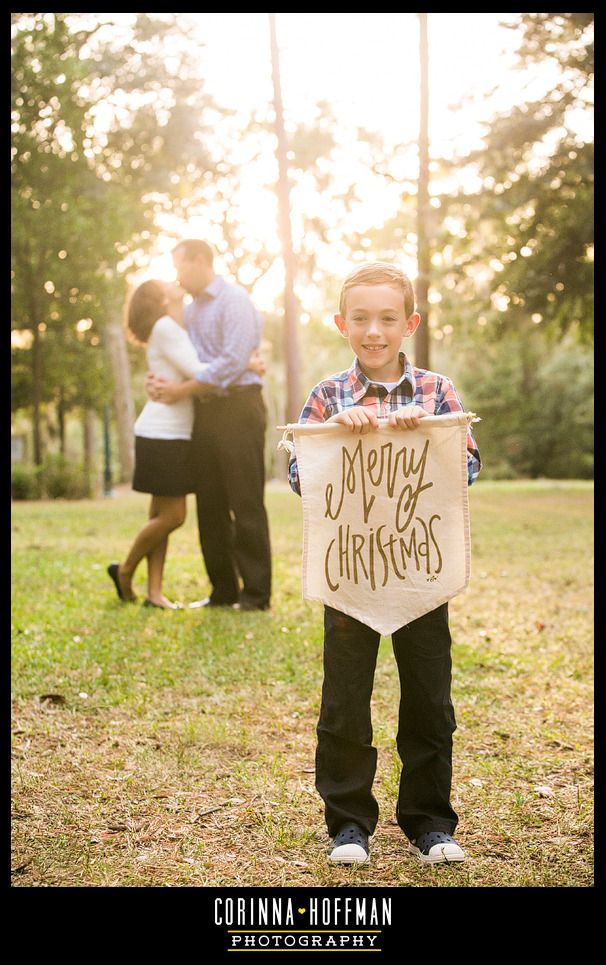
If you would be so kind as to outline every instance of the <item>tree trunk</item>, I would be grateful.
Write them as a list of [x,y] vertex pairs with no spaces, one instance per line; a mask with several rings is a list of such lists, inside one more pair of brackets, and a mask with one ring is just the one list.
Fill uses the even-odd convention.
[[42,464],[41,410],[42,390],[42,353],[41,334],[35,317],[32,321],[32,332],[33,336],[32,349],[32,418],[34,463],[38,466]]
[[84,457],[83,462],[89,496],[97,496],[99,487],[97,464],[97,444],[96,421],[97,417],[94,409],[88,408],[83,412],[83,444]]
[[419,139],[419,166],[417,208],[417,234],[418,246],[417,253],[418,275],[416,285],[417,308],[421,317],[421,323],[415,335],[415,364],[421,368],[430,368],[429,309],[428,295],[430,268],[429,227],[428,223],[429,213],[429,149],[428,126],[428,56],[427,13],[419,13],[420,35],[420,116]]
[[284,338],[286,365],[286,410],[285,414],[287,422],[297,422],[303,400],[301,396],[300,363],[298,340],[298,308],[294,290],[295,258],[292,243],[286,134],[284,128],[280,78],[279,55],[276,33],[275,14],[269,13],[269,18],[272,71],[274,95],[275,127],[278,143],[277,153],[279,168],[278,193],[280,234],[285,272],[284,313],[285,317]]
[[60,454],[65,458],[66,452],[66,437],[65,414],[65,401],[63,388],[60,388],[59,393],[59,397],[57,405],[57,411],[59,431],[60,447]]
[[110,357],[114,383],[114,411],[116,420],[120,468],[120,481],[129,482],[132,478],[134,467],[134,443],[133,428],[135,420],[135,413],[131,390],[127,347],[121,322],[115,321],[108,324],[106,328],[106,343]]

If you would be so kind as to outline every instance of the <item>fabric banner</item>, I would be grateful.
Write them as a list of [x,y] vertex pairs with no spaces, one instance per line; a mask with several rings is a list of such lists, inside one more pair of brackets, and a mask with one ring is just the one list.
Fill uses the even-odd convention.
[[468,586],[470,570],[470,530],[469,526],[466,433],[475,413],[461,413],[424,417],[416,430],[395,429],[382,422],[377,430],[359,436],[335,423],[289,425],[286,431],[292,433],[298,466],[304,516],[303,597],[317,600],[351,616],[386,636],[452,598]]

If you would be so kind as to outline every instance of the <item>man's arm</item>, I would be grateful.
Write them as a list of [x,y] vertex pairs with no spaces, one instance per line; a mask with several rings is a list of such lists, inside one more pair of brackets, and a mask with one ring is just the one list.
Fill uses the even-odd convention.
[[[147,372],[145,380],[145,389],[149,397],[155,401],[161,401],[167,404],[171,404],[189,396],[199,396],[213,392],[215,387],[205,382],[200,382],[197,377],[180,382],[169,380],[156,376],[151,372]],[[266,373],[266,364],[258,349],[254,349],[245,368],[262,376]],[[206,362],[203,366],[198,363],[198,371],[203,371],[211,364]]]

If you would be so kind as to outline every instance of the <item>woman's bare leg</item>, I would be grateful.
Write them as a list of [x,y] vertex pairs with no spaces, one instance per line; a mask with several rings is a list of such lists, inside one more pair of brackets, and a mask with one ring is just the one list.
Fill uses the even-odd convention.
[[163,575],[165,559],[168,545],[168,535],[163,541],[159,542],[147,556],[148,574],[148,589],[147,596],[150,600],[158,605],[166,605],[167,601],[162,592]]
[[162,575],[169,533],[183,524],[186,511],[186,496],[170,497],[153,496],[151,501],[149,519],[135,538],[125,562],[119,565],[118,576],[124,597],[133,598],[132,580],[136,569],[143,557],[148,557],[148,567],[150,554],[153,555],[158,546],[162,550],[155,561],[151,563],[156,581],[159,574],[159,591],[161,596]]

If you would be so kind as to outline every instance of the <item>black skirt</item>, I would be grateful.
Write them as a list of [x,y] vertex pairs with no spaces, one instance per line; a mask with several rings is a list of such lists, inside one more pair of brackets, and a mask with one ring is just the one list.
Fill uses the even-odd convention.
[[135,436],[135,467],[132,486],[133,490],[159,496],[172,497],[185,495],[193,491],[192,444],[190,440],[175,440],[155,439]]

